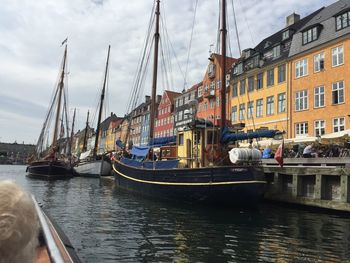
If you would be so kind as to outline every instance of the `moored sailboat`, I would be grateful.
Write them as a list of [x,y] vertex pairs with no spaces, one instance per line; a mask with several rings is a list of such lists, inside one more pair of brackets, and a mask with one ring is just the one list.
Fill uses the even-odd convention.
[[[100,129],[105,93],[107,76],[109,63],[110,49],[109,45],[106,64],[104,78],[103,86],[100,99],[99,105],[99,109],[97,125],[95,139],[94,147],[91,153],[91,150],[86,151],[86,132],[84,137],[84,146],[83,148],[84,152],[80,156],[79,161],[73,168],[76,174],[80,176],[91,177],[107,176],[110,175],[112,167],[111,164],[111,160],[107,156],[103,155],[97,155],[97,150],[99,142]],[[85,133],[88,128],[88,116],[87,119]]]
[[[68,158],[70,154],[64,155],[66,151],[67,145],[69,143],[68,134],[68,124],[66,94],[64,89],[65,87],[64,82],[67,53],[67,46],[66,44],[64,53],[61,71],[59,82],[55,90],[53,99],[45,120],[36,147],[35,155],[31,159],[27,168],[27,177],[33,178],[50,180],[63,179],[67,179],[72,177],[72,171],[69,158]],[[48,136],[49,123],[54,114],[56,114],[55,119],[52,142],[51,146],[48,149],[44,150],[45,137]],[[67,138],[63,138],[64,132],[64,128],[63,119],[66,118]],[[62,118],[60,123],[61,111],[62,109]]]
[[[200,125],[196,119],[186,132],[190,151],[196,151],[200,159],[204,160],[206,155],[206,162],[198,163],[179,168],[179,159],[155,160],[151,147],[171,142],[165,138],[153,138],[155,118],[155,100],[157,85],[157,78],[158,56],[160,1],[158,0],[155,11],[156,17],[156,30],[154,36],[155,49],[153,72],[152,99],[150,122],[150,140],[149,147],[134,147],[131,151],[132,158],[123,157],[113,162],[113,169],[117,186],[121,188],[160,199],[168,199],[195,203],[200,202],[218,204],[241,205],[255,204],[264,195],[266,183],[260,164],[261,153],[255,149],[236,150],[233,154],[233,163],[229,163],[229,144],[237,141],[240,137],[233,136],[227,127],[226,114],[226,69],[226,1],[222,0],[221,27],[221,57],[222,61],[221,76],[221,90],[220,94],[221,104],[221,118],[220,127],[204,125]],[[247,139],[261,136],[268,137],[274,137],[277,131],[270,131],[263,134],[248,134]],[[177,133],[176,145],[183,144],[184,137]]]

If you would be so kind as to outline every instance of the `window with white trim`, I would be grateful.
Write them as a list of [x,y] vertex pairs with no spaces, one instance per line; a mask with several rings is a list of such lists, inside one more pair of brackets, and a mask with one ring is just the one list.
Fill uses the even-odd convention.
[[253,117],[254,107],[254,103],[255,102],[251,101],[247,103],[247,108],[248,112],[247,113],[247,117],[248,119],[252,119]]
[[339,46],[337,47],[332,49],[332,65],[333,67],[341,65],[344,63],[344,55],[343,46]]
[[201,85],[198,89],[198,97],[202,96],[203,87]]
[[337,31],[345,28],[350,26],[350,11],[348,11],[346,12],[336,16],[335,18],[336,20],[336,29]]
[[281,113],[286,111],[286,93],[282,93],[278,94],[278,113]]
[[302,123],[296,123],[295,125],[295,129],[296,137],[299,136],[303,136],[308,135],[308,122],[304,122]]
[[325,105],[325,95],[324,86],[320,86],[315,88],[314,89],[314,108],[324,107]]
[[344,81],[339,81],[332,84],[332,104],[334,105],[344,103]]
[[316,120],[314,123],[315,135],[316,137],[321,136],[325,134],[325,121],[323,120]]
[[307,44],[314,41],[318,39],[319,34],[319,30],[317,26],[314,27],[308,30],[303,32],[302,35],[302,41],[303,45]]
[[295,111],[300,111],[308,109],[308,91],[306,90],[301,90],[303,91],[296,92],[295,95]]
[[261,117],[263,114],[263,99],[258,99],[256,102],[256,117]]
[[344,131],[345,129],[345,119],[344,117],[340,117],[338,118],[334,118],[333,121],[333,132],[335,132]]
[[320,53],[314,56],[314,72],[318,72],[324,69],[324,53],[322,53],[324,52]]
[[308,61],[305,57],[305,59],[298,61],[295,63],[295,77],[297,78],[305,76],[308,74],[308,68],[307,70],[308,65]]
[[239,118],[240,120],[244,120],[245,116],[244,118],[245,114],[245,104],[243,103],[244,104],[240,104],[239,107]]

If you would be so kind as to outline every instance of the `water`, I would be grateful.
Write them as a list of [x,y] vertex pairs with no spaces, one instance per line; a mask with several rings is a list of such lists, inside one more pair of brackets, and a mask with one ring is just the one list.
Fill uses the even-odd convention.
[[76,178],[66,181],[49,182],[25,178],[25,166],[0,166],[0,179],[13,179],[33,194],[46,210],[58,223],[69,238],[83,262],[250,262],[350,262],[350,217],[286,208],[265,204],[254,210],[245,210],[186,206],[153,201],[116,189],[110,181],[93,178]]

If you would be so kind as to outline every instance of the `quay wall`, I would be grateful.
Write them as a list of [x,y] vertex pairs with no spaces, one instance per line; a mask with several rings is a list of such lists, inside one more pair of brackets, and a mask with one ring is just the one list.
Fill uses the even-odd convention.
[[263,159],[263,168],[268,184],[268,188],[264,198],[269,200],[309,206],[350,212],[350,158],[290,158],[284,159],[284,166],[280,167],[274,159]]

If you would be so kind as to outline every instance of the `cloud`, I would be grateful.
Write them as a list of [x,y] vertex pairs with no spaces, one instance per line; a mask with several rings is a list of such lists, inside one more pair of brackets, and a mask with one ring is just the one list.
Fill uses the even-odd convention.
[[[97,0],[63,0],[59,1],[49,0],[31,0],[23,1],[3,0],[0,12],[0,80],[1,124],[1,140],[11,142],[15,140],[29,142],[35,141],[40,131],[39,119],[43,120],[47,106],[57,79],[63,52],[62,42],[68,35],[68,79],[70,108],[79,108],[77,127],[81,129],[84,124],[87,110],[96,108],[96,98],[101,87],[108,44],[112,45],[109,76],[109,111],[115,112],[119,115],[124,115],[129,92],[132,88],[133,82],[152,8],[152,1],[132,0],[127,1]],[[303,16],[322,6],[334,2],[334,0],[311,0],[307,1],[291,0],[257,0],[245,1],[234,1],[237,15],[237,21],[242,49],[252,47],[271,34],[284,27],[286,16],[293,12],[299,13]],[[171,61],[172,69],[169,89],[181,91],[184,86],[183,76],[177,64],[185,71],[193,17],[194,1],[180,0],[164,0],[161,12],[166,18],[167,32],[170,38],[168,53],[172,55],[170,60],[165,58],[164,63]],[[211,44],[217,44],[218,1],[200,0],[198,4],[187,76],[187,87],[201,81],[207,65],[208,52]],[[231,1],[228,0],[230,43],[233,57],[238,55],[233,23]],[[161,81],[159,94],[166,87]],[[150,85],[147,84],[143,95],[149,92]],[[26,123],[26,132],[24,132],[22,123]],[[172,54],[176,54],[177,62]],[[148,77],[148,84],[152,80]]]

